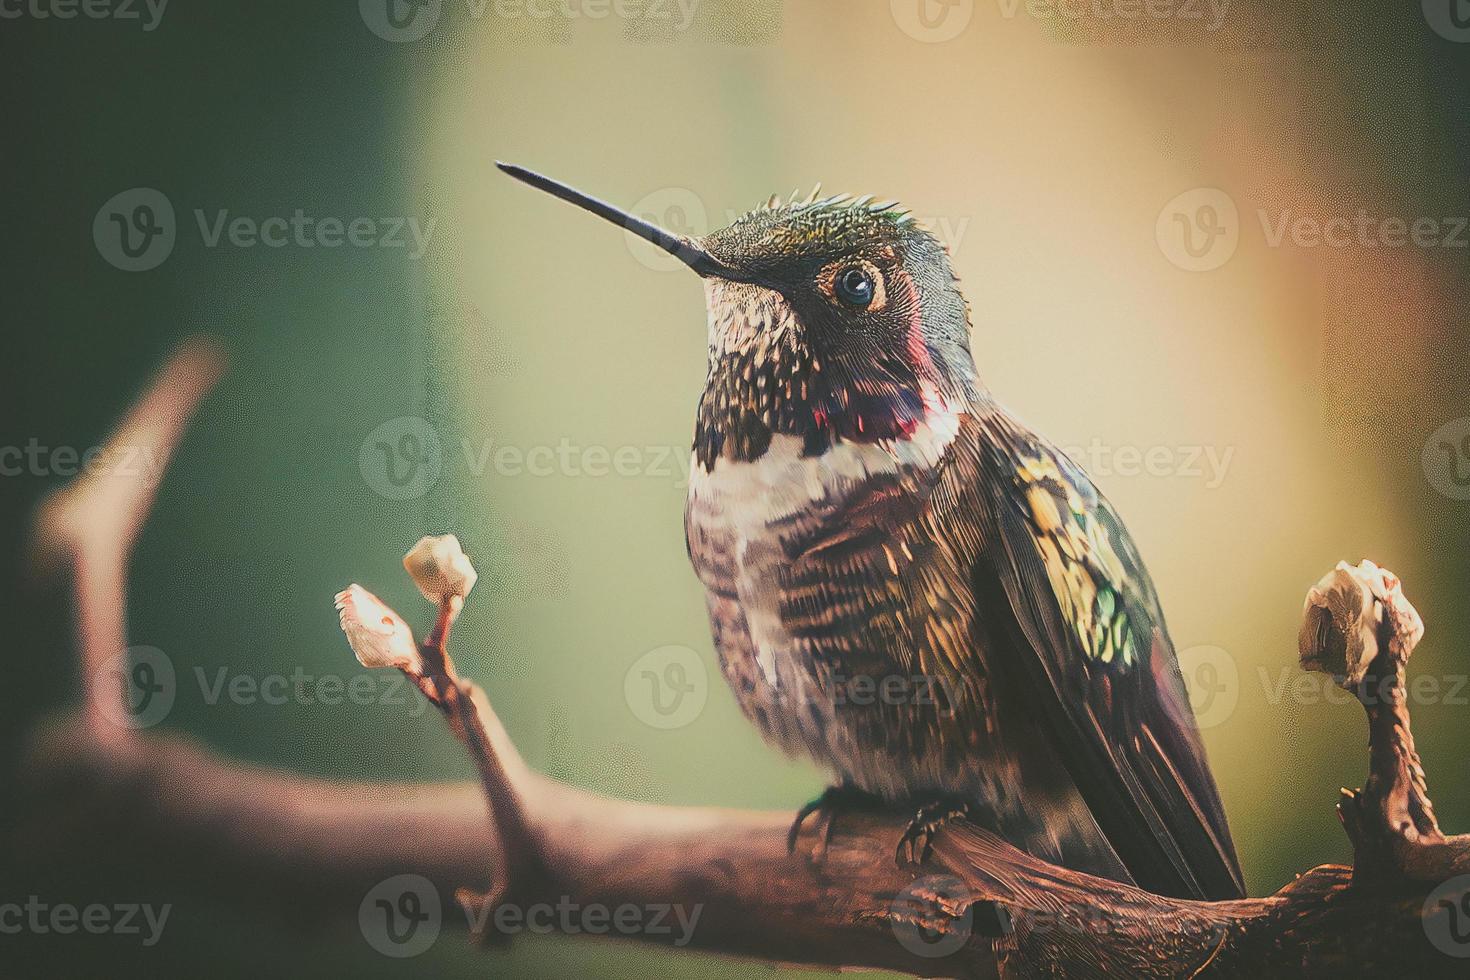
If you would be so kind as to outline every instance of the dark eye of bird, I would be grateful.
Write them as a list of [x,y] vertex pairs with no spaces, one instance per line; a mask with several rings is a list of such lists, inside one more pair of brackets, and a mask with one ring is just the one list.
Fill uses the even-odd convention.
[[834,286],[836,295],[843,303],[856,308],[866,308],[872,303],[874,296],[874,282],[872,277],[863,267],[854,265],[841,270],[835,278]]

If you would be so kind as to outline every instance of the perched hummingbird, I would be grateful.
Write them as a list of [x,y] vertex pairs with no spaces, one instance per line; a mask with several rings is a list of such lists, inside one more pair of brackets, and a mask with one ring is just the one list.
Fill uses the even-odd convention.
[[899,847],[921,861],[940,823],[960,814],[1042,859],[1181,898],[1224,899],[1243,895],[1242,878],[1220,799],[1204,755],[1153,584],[1120,517],[1075,462],[996,403],[979,379],[969,344],[970,316],[944,245],[898,206],[842,196],[771,201],[722,229],[698,238],[675,234],[537,173],[500,163],[507,174],[614,222],[678,257],[704,280],[708,311],[708,369],[695,423],[685,530],[689,555],[702,581],[721,667],[743,710],[770,741],[830,769],[837,783],[796,818],[792,840],[813,811],[831,820],[844,805],[865,800],[919,808]]

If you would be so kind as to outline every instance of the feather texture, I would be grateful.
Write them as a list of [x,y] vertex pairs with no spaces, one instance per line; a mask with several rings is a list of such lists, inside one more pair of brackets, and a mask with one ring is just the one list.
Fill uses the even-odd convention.
[[803,456],[797,439],[780,435],[766,457],[746,462],[720,459],[709,472],[697,467],[685,521],[691,557],[709,592],[709,610],[723,670],[745,712],[774,743],[827,765],[837,778],[892,800],[959,795],[973,802],[979,820],[1041,857],[1173,895],[1225,899],[1243,891],[1223,812],[1200,748],[1154,590],[1123,525],[1080,469],[987,401],[957,413],[952,433],[926,449],[839,442],[818,456]]

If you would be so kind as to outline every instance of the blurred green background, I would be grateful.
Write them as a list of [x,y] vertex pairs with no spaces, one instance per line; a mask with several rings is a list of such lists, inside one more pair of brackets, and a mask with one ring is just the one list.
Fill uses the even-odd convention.
[[[456,532],[483,576],[456,637],[460,669],[481,681],[530,762],[573,783],[640,800],[794,809],[821,788],[821,774],[764,746],[719,680],[681,526],[687,446],[706,356],[700,285],[642,244],[494,172],[497,157],[533,166],[686,231],[703,232],[793,184],[903,199],[947,241],[971,301],[981,376],[1029,422],[1078,454],[1130,522],[1163,596],[1253,894],[1268,893],[1311,865],[1350,857],[1332,810],[1338,787],[1359,785],[1366,764],[1361,713],[1292,686],[1301,596],[1337,559],[1370,557],[1400,574],[1429,627],[1414,668],[1440,685],[1412,709],[1441,822],[1470,830],[1470,789],[1459,750],[1470,727],[1467,507],[1456,467],[1470,465],[1466,261],[1467,168],[1470,35],[1433,2],[1388,12],[1375,3],[1174,5],[1172,17],[1107,17],[1004,2],[697,2],[692,5],[394,3],[406,28],[392,27],[385,2],[171,4],[138,18],[60,17],[41,0],[0,21],[8,45],[4,289],[13,403],[5,445],[95,446],[180,338],[201,331],[221,339],[232,364],[174,459],[134,562],[130,639],[165,650],[180,675],[179,697],[164,723],[244,760],[334,778],[447,780],[472,774],[443,725],[413,705],[208,702],[195,675],[360,674],[337,628],[332,593],[357,580],[421,623],[429,613],[398,565],[422,533]],[[771,966],[602,942],[522,937],[507,951],[477,952],[454,930],[412,961],[379,957],[351,924],[304,936],[193,894],[179,897],[157,947],[110,936],[26,945],[38,975],[156,975],[208,967],[215,975],[751,976]],[[7,724],[19,731],[70,697],[65,602],[15,589]],[[680,728],[659,729],[623,681],[647,652],[684,646],[703,668],[705,707]],[[135,187],[160,191],[175,211],[173,250],[152,269],[127,272],[105,235],[108,202]],[[221,211],[259,223],[300,212],[308,218],[373,219],[376,245],[208,243]],[[147,882],[0,880],[0,901],[39,890],[54,900],[149,894]],[[65,477],[46,465],[8,478],[18,548],[27,508]],[[1193,221],[1202,237],[1218,190],[1230,202],[1219,251],[1192,258],[1173,233]],[[1435,220],[1437,244],[1392,244],[1379,233],[1390,218]],[[1309,230],[1335,218],[1354,221],[1350,240],[1314,244]]]

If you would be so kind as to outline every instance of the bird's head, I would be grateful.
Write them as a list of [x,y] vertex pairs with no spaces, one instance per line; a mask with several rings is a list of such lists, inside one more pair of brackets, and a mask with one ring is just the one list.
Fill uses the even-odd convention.
[[894,204],[874,204],[867,198],[809,196],[784,203],[775,198],[719,230],[699,238],[677,235],[531,171],[503,164],[506,173],[611,220],[676,256],[704,279],[709,317],[709,373],[696,427],[695,446],[701,464],[711,470],[720,457],[746,461],[762,456],[776,434],[800,437],[805,455],[818,455],[839,440],[875,442],[907,439],[935,413],[951,414],[976,394],[978,384],[970,351],[968,312],[943,245],[920,223]]

